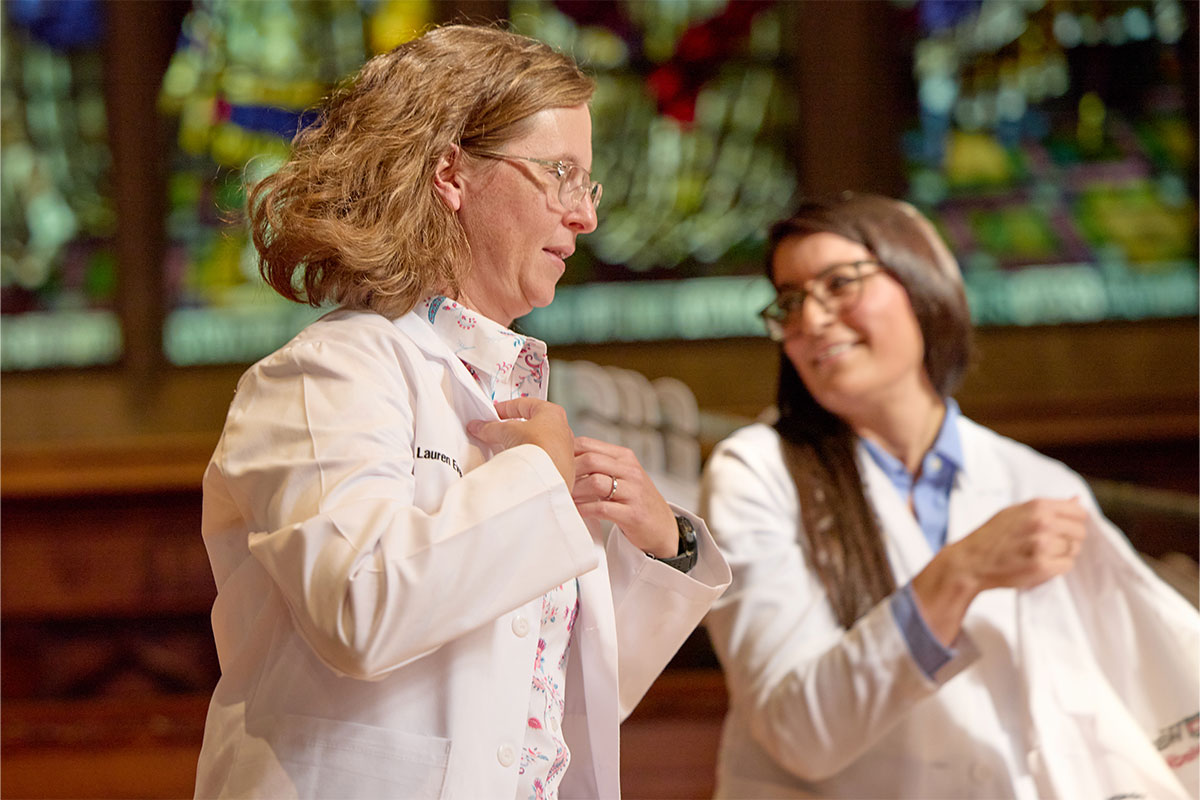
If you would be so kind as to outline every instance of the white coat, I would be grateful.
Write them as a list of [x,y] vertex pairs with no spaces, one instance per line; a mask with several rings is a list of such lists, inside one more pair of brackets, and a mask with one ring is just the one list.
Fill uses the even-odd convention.
[[[733,569],[735,580],[705,621],[727,677],[731,700],[720,747],[716,794],[723,798],[1026,798],[1162,800],[1195,796],[1200,619],[1192,607],[1151,572],[1100,514],[1083,480],[1064,466],[963,418],[959,423],[965,462],[950,496],[948,542],[960,540],[1004,507],[1036,497],[1081,498],[1093,514],[1085,545],[1072,572],[1025,592],[998,588],[978,595],[967,613],[954,658],[930,681],[918,667],[885,599],[845,632],[833,617],[823,586],[809,564],[794,484],[783,463],[776,431],[761,424],[742,429],[717,447],[705,471],[702,511]],[[858,458],[868,499],[878,514],[897,586],[906,584],[933,556],[912,514],[891,483],[860,444]]]
[[563,732],[573,757],[559,789],[562,797],[618,798],[618,726],[730,579],[728,568],[698,517],[700,561],[688,575],[647,557],[608,525],[585,525],[549,456],[529,444],[494,453],[482,451],[465,433],[467,420],[497,418],[493,405],[455,355],[414,312],[392,322],[374,313],[338,311],[324,317],[243,375],[204,481],[203,534],[219,591],[211,617],[222,673],[210,705],[196,783],[196,797],[447,798],[512,800],[516,791],[544,592],[578,576],[579,610],[569,655]]

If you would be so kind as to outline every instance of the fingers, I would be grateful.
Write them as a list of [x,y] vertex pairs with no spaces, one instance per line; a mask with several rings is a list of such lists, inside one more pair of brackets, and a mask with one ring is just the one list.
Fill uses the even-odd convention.
[[576,437],[574,441],[576,478],[572,495],[581,516],[614,522],[630,542],[644,551],[665,557],[673,556],[677,547],[678,533],[674,520],[674,515],[633,452],[629,448],[586,437]]
[[1027,502],[1031,516],[1030,523],[1032,535],[1036,538],[1040,546],[1040,554],[1052,558],[1074,557],[1086,536],[1086,523],[1089,513],[1075,498],[1068,500],[1039,499]]
[[625,447],[589,437],[580,436],[575,438],[575,452],[576,456],[588,453],[604,455],[613,458],[620,458],[626,455],[632,455],[632,451]]
[[581,474],[601,472],[615,475],[619,478],[625,474],[643,469],[635,453],[629,448],[586,437],[576,437],[574,443],[577,471]]
[[[576,463],[576,479],[572,491],[572,497],[577,503],[601,501],[612,502],[619,502],[629,499],[631,491],[628,481],[623,482],[611,473],[599,472],[585,473],[580,470],[577,458]],[[622,494],[621,488],[626,489]]]
[[671,508],[651,484],[640,485],[635,489],[636,495],[631,500],[621,500],[620,495],[625,491],[625,484],[619,484],[618,498],[612,501],[602,500],[576,502],[577,511],[585,518],[602,519],[615,523],[626,538],[644,552],[663,558],[674,556],[678,546],[678,530]]
[[502,418],[498,421],[473,420],[467,423],[467,432],[481,442],[498,449],[506,449],[523,444],[533,444],[545,450],[568,486],[573,486],[575,475],[573,436],[566,419],[565,411],[558,405],[537,399],[525,397],[494,404],[497,414]]
[[521,397],[494,403],[495,409],[502,420],[511,419],[529,419],[546,406],[553,406],[554,404],[532,397]]
[[512,426],[503,421],[472,420],[468,422],[466,427],[468,434],[484,443],[500,449],[506,449],[521,443],[521,437],[519,431]]
[[[523,397],[505,401],[498,402],[493,405],[501,421],[487,420],[472,420],[467,423],[467,430],[470,435],[486,440],[503,438],[499,431],[505,428],[507,423],[525,422],[530,423],[540,423],[535,427],[568,427],[564,409],[556,404],[531,397]],[[518,426],[513,430],[521,430]]]
[[968,557],[964,563],[978,579],[983,588],[999,587],[1028,588],[1070,570],[1081,549],[1086,536],[1087,511],[1077,499],[1063,500],[1041,498],[1005,508],[963,541],[963,551]]
[[[576,483],[572,491],[577,503],[604,500],[611,502],[633,502],[640,493],[638,488],[643,481],[650,482],[635,454],[628,448],[585,437],[576,437],[574,444]],[[612,491],[614,479],[617,484],[617,492]]]
[[1088,510],[1082,505],[1077,497],[1064,500],[1045,498],[1040,498],[1029,502],[1045,509],[1049,513],[1067,520],[1073,520],[1081,523],[1086,522],[1089,514]]

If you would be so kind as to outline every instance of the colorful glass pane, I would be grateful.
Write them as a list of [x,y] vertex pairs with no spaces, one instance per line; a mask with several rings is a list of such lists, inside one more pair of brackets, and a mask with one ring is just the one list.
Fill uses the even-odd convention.
[[949,3],[939,0],[918,0],[912,10],[916,31],[912,60],[918,88],[919,122],[905,140],[911,199],[931,216],[961,261],[974,318],[980,324],[1023,324],[1192,315],[1197,313],[1196,131],[1188,123],[1183,70],[1195,71],[1180,45],[1187,17],[1179,0],[1132,0],[1120,3],[1052,2],[1029,4],[983,0]]
[[107,188],[110,165],[100,49],[101,8],[98,2],[40,4],[0,3],[0,93],[0,202],[4,208],[0,228],[0,365],[5,370],[112,363],[121,356],[121,332],[115,309],[114,207]]
[[795,169],[786,153],[797,123],[796,105],[782,61],[782,3],[750,1],[694,0],[607,2],[550,2],[546,0],[517,0],[509,4],[512,28],[571,53],[597,81],[593,103],[593,175],[605,185],[598,230],[581,239],[553,305],[529,314],[521,323],[532,333],[553,342],[721,337],[762,333],[755,313],[771,290],[760,274],[766,225],[786,213],[796,191]]
[[314,117],[311,110],[335,83],[355,71],[368,56],[409,39],[429,23],[430,3],[406,0],[351,3],[340,0],[260,0],[250,3],[233,0],[198,1],[185,20],[180,41],[164,79],[160,106],[179,119],[179,135],[170,178],[166,286],[169,311],[164,332],[164,347],[169,361],[179,364],[249,361],[277,347],[321,312],[283,300],[264,284],[257,271],[257,258],[242,217],[246,186],[276,167],[287,155],[291,136]]

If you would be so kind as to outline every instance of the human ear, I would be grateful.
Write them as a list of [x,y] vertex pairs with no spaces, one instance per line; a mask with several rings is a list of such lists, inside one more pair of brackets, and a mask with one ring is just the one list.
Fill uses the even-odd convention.
[[463,200],[464,183],[461,169],[463,160],[462,152],[458,145],[451,145],[439,160],[436,167],[433,180],[434,189],[451,212],[456,212],[461,208]]

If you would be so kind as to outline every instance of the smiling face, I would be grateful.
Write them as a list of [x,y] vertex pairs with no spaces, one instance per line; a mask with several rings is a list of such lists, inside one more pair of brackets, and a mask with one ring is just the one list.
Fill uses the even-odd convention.
[[[798,315],[787,323],[783,348],[812,396],[822,407],[848,421],[854,427],[859,420],[871,419],[883,404],[907,401],[915,391],[927,396],[932,390],[923,364],[924,348],[921,330],[904,287],[884,270],[864,278],[857,303],[833,315],[812,298],[806,299]],[[778,291],[796,290],[835,264],[875,259],[872,253],[860,244],[835,234],[823,232],[784,238],[776,248],[772,261],[772,279]]]
[[[548,305],[554,297],[556,284],[565,270],[565,259],[575,251],[576,236],[596,229],[596,211],[586,199],[576,210],[564,208],[559,199],[558,180],[548,167],[517,159],[465,159],[460,156],[452,176],[434,185],[450,207],[456,210],[470,247],[472,264],[462,283],[459,302],[506,326],[533,308]],[[505,154],[574,163],[591,170],[591,116],[586,106],[546,109],[526,119],[524,133],[499,148]]]

